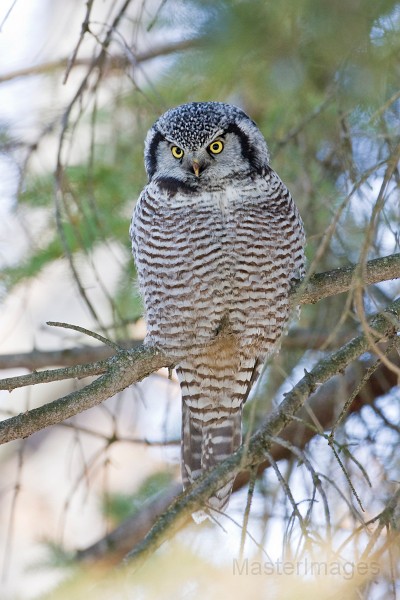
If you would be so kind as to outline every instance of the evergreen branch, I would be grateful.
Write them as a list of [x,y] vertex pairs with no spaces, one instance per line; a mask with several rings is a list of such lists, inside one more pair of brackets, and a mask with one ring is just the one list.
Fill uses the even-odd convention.
[[[51,371],[38,372],[18,377],[10,378],[0,381],[0,389],[12,390],[16,387],[75,377],[83,377],[104,372],[98,379],[85,387],[43,406],[7,419],[0,423],[0,444],[13,440],[26,437],[39,430],[58,423],[98,404],[162,367],[172,367],[176,364],[172,357],[168,357],[153,348],[143,346],[135,350],[128,351],[124,350],[103,362],[91,363],[84,365]],[[353,274],[357,267],[353,266],[316,275],[307,282],[304,293],[300,288],[300,292],[310,301],[316,301],[324,295],[330,295],[331,289],[343,291],[345,285],[351,286]],[[378,281],[379,277],[394,278],[400,267],[400,254],[368,262],[366,270],[368,281]],[[386,315],[385,324],[390,316],[387,327],[395,328],[400,318],[395,308],[393,315],[389,308],[382,315]],[[294,294],[295,301],[302,302],[304,298],[298,292]],[[375,329],[374,324],[378,317],[371,320],[371,326]],[[369,345],[364,339],[365,351]],[[341,370],[332,371],[330,376]],[[327,281],[331,282],[329,286],[325,285]],[[351,341],[342,348],[347,348]],[[391,307],[397,307],[394,302]],[[318,290],[322,285],[322,291]]]
[[37,371],[24,375],[6,378],[0,380],[0,390],[6,390],[11,391],[17,388],[63,380],[71,378],[75,378],[80,379],[91,376],[99,375],[106,372],[109,366],[109,360],[104,360],[87,364],[83,364],[51,370]]

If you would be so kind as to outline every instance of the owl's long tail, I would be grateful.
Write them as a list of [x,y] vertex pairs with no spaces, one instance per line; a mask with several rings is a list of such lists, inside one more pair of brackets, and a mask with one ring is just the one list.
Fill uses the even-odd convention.
[[[189,370],[187,364],[176,370],[181,384],[182,398],[182,473],[183,485],[185,489],[191,484],[204,472],[216,466],[236,451],[242,440],[242,407],[247,397],[250,388],[259,371],[258,364],[256,369],[254,359],[247,362],[237,374],[227,373],[225,377],[220,370],[218,379],[215,374],[216,366],[210,373],[208,378],[203,372],[202,386],[197,377],[193,377],[193,364]],[[206,502],[207,508],[222,511],[227,507],[235,478],[232,478]],[[207,515],[201,511],[192,515],[196,521],[201,521]]]
[[[183,398],[182,409],[182,475],[184,488],[188,487],[191,483],[205,471],[214,467],[233,453],[240,446],[242,435],[241,429],[242,417],[242,407],[225,411],[212,409],[206,412],[202,411],[201,416],[192,410]],[[222,512],[227,506],[232,489],[234,479],[231,479],[208,500],[207,505]]]

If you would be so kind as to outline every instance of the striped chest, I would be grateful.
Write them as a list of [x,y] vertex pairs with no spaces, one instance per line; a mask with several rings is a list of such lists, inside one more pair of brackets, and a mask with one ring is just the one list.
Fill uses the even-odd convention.
[[271,316],[271,305],[285,317],[291,270],[293,266],[293,236],[298,235],[291,197],[277,194],[276,199],[265,191],[272,186],[263,179],[255,182],[250,180],[239,188],[229,184],[222,190],[215,189],[205,193],[187,194],[179,191],[174,195],[159,193],[156,184],[149,185],[139,200],[132,225],[134,253],[146,309],[149,338],[168,345],[174,345],[178,331],[180,344],[212,338],[223,318],[227,315],[235,333],[241,337],[248,327],[258,335]]

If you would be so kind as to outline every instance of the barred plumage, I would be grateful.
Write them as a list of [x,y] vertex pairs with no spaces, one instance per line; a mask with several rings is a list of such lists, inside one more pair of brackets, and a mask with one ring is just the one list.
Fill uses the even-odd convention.
[[[140,288],[144,298],[148,332],[145,340],[175,357],[182,393],[182,473],[185,488],[204,471],[212,467],[235,451],[241,443],[241,417],[242,407],[265,359],[276,350],[289,317],[289,291],[293,281],[301,277],[304,269],[304,233],[301,219],[288,190],[270,167],[266,143],[256,126],[240,109],[221,103],[189,103],[167,112],[153,126],[146,139],[145,160],[149,181],[137,203],[131,227],[131,235]],[[228,503],[232,481],[207,502],[209,508],[224,509]]]

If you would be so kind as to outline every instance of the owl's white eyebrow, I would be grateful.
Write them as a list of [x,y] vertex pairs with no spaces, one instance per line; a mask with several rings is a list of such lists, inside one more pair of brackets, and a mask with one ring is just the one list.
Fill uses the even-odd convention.
[[180,149],[181,147],[177,142],[171,141],[166,138],[164,138],[164,139],[170,147],[171,146],[178,146]]
[[225,130],[221,129],[216,135],[214,135],[212,139],[209,143],[213,143],[212,142],[220,137],[224,137],[225,135]]

